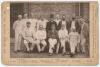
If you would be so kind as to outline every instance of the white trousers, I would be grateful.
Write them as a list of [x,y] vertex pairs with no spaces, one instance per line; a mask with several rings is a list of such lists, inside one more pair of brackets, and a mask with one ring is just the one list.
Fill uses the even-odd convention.
[[66,40],[64,39],[60,39],[61,45],[61,46],[63,49],[63,53],[65,53],[66,52],[65,45]]
[[[40,51],[44,51],[44,50],[47,45],[46,41],[44,39],[42,40],[37,40],[38,50]],[[40,47],[40,43],[43,45],[41,49]]]
[[[24,39],[24,44],[27,50],[28,51],[33,50],[34,47],[36,43],[35,39],[34,41],[32,37],[26,37],[25,41]],[[29,46],[29,42],[30,43],[32,44],[30,48]]]
[[74,42],[70,42],[70,45],[71,53],[75,54],[75,49],[77,45],[78,44]]
[[81,49],[84,54],[86,51],[85,47],[86,41],[85,37],[84,39],[83,37],[81,40]]
[[22,37],[20,32],[16,31],[15,32],[15,42],[14,51],[21,50],[20,47],[21,47],[21,43]]
[[48,39],[49,45],[49,53],[53,53],[54,46],[57,44],[57,39],[48,38],[50,39]]

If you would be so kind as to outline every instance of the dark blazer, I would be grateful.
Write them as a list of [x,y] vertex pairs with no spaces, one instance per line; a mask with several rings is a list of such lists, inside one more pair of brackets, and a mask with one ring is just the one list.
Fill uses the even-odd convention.
[[[60,30],[62,25],[62,20],[61,20],[58,25],[57,29]],[[69,26],[67,20],[66,23],[66,28],[68,31]]]
[[[47,34],[47,40],[49,38],[58,39],[57,26],[56,22],[54,21],[51,21],[47,22],[46,30]],[[55,25],[55,29],[56,27],[55,32],[52,32],[52,28],[51,30],[52,25]]]
[[49,21],[48,23],[47,21],[46,29],[47,33],[50,29],[51,31],[51,26],[54,24],[56,28],[57,31],[57,25],[55,21]]
[[[81,27],[78,21],[76,20],[75,19],[75,24],[76,30],[80,35],[81,32]],[[70,31],[72,22],[71,20],[68,24],[68,26],[67,26],[70,33]]]

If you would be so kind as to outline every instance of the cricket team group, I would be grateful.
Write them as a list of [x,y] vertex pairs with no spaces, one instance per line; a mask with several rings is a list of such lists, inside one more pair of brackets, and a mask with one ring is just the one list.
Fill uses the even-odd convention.
[[24,14],[22,17],[22,15],[18,15],[18,19],[13,23],[13,30],[15,31],[15,35],[14,52],[20,52],[21,50],[21,45],[24,45],[20,43],[23,42],[26,49],[27,54],[28,53],[32,53],[32,52],[36,46],[38,52],[40,52],[38,53],[44,52],[44,51],[47,46],[49,47],[48,52],[49,56],[51,56],[55,53],[57,54],[59,53],[59,49],[61,49],[61,53],[63,56],[66,55],[67,51],[66,50],[66,45],[69,45],[65,43],[68,42],[70,47],[69,46],[70,50],[70,53],[69,51],[70,57],[72,57],[76,54],[76,50],[78,53],[78,50],[82,52],[82,53],[86,53],[87,52],[86,48],[87,47],[85,46],[90,44],[86,41],[89,41],[89,24],[84,18],[80,17],[76,18],[77,17],[72,17],[70,21],[67,21],[66,17],[65,15],[61,15],[57,14],[56,15],[52,14],[50,14],[49,19],[43,18],[45,17],[33,18],[28,18],[28,14]]

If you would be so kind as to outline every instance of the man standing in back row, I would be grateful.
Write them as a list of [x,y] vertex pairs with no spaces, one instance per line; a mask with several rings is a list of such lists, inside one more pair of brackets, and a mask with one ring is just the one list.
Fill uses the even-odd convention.
[[28,16],[29,15],[25,13],[23,16],[22,22],[22,26],[23,30],[22,28],[23,31],[26,26],[26,23],[29,21]]
[[15,45],[14,50],[15,52],[19,52],[21,50],[20,47],[22,38],[21,33],[22,35],[22,15],[18,15],[18,20],[15,21],[13,25],[13,29],[15,32]]

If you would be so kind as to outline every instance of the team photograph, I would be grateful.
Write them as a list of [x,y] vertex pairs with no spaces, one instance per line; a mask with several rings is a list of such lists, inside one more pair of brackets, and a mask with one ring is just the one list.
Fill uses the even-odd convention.
[[90,53],[89,32],[89,23],[90,25],[89,18],[89,3],[82,3],[78,2],[74,3],[73,2],[69,3],[60,2],[50,2],[52,3],[47,2],[39,3],[40,2],[32,3],[13,3],[13,1],[10,5],[10,57],[13,58],[88,58],[90,57]]

